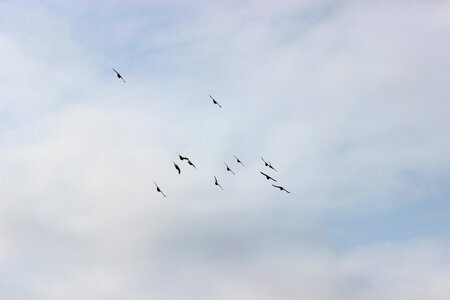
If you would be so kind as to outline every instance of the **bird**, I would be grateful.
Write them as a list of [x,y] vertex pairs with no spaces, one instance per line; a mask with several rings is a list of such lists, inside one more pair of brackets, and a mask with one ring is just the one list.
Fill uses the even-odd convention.
[[222,107],[210,94],[209,96],[212,100],[214,104],[218,105],[221,109]]
[[123,80],[124,83],[126,83],[126,82],[119,72],[118,72],[113,68],[112,68],[116,74],[118,78]]
[[223,190],[222,186],[218,183],[216,176],[214,176],[215,181],[215,185],[218,186]]
[[181,172],[180,167],[173,161],[174,166],[180,175]]
[[274,170],[275,171],[277,171],[271,164],[270,162],[266,162],[261,156],[262,161],[264,162],[265,166],[270,168]]
[[230,172],[234,175],[236,174],[230,169],[228,165],[224,162],[225,166],[226,166],[226,170]]
[[183,156],[178,153],[177,153],[179,157],[180,160],[190,160],[188,158]]
[[157,192],[161,193],[165,198],[166,196],[154,180],[154,183],[156,187]]
[[189,160],[191,159],[187,159],[188,164],[192,166],[196,169],[197,169],[195,165]]
[[268,175],[260,171],[261,174],[265,176],[267,180],[274,180],[272,181],[276,182],[278,181],[274,179]]
[[278,186],[273,184],[271,185],[274,186],[276,188],[280,189],[280,191],[284,191],[288,193],[291,193],[283,187],[282,186]]
[[244,165],[239,159],[236,155],[235,155],[234,156],[236,159],[238,164],[239,162],[243,167]]

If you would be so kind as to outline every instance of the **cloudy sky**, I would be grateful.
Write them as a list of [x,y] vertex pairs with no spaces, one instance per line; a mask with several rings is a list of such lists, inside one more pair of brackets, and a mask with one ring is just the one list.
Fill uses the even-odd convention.
[[[286,299],[335,300],[361,299],[450,300],[450,2],[437,0],[354,1],[350,0],[138,1],[5,1],[0,1],[0,299],[45,299],[282,300]],[[178,175],[172,164],[179,152],[190,157],[199,170],[179,161],[183,174]],[[283,193],[272,187],[258,171],[266,171],[292,193]],[[260,157],[269,159],[279,172],[265,168]],[[126,84],[117,79],[111,68],[117,69],[128,80]],[[157,181],[168,197],[158,195],[152,181]],[[223,105],[223,110],[211,104],[209,93]],[[238,155],[246,167],[236,164],[232,154]],[[225,189],[214,187],[214,174]],[[225,172],[226,161],[237,175]]]

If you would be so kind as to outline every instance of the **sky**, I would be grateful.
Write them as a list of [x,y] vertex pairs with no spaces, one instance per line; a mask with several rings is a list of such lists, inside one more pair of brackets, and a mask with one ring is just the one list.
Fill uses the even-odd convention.
[[[349,299],[442,300],[450,298],[450,89],[450,1],[356,0],[132,1],[5,1],[0,1],[0,299],[79,299],[246,300]],[[273,187],[258,171],[267,172],[292,193],[284,193]],[[197,170],[178,160],[177,152],[192,158]],[[277,172],[264,167],[261,156],[272,162]],[[125,77],[126,85],[114,75],[113,67]],[[153,180],[159,184],[167,198],[156,192]],[[220,102],[222,109],[212,104],[209,94]],[[176,173],[172,160],[181,166],[181,176]],[[246,166],[238,165],[232,155],[237,155]],[[213,185],[216,175],[224,191]],[[226,172],[225,161],[237,175]]]

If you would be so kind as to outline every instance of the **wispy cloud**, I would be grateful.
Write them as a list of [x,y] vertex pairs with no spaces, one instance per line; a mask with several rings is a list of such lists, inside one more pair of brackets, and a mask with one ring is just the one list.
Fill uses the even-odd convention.
[[[0,297],[6,299],[59,299],[63,298],[106,299],[231,299],[448,299],[449,261],[448,203],[450,106],[448,96],[450,35],[449,4],[443,1],[278,1],[208,1],[54,2],[3,1],[0,5],[0,100]],[[264,168],[259,156],[269,159],[279,171],[270,173],[293,194],[279,193],[258,172]],[[198,171],[180,162],[182,174],[178,175],[172,164],[179,152],[192,158]],[[169,197],[163,198],[154,189],[155,179]],[[112,67],[124,74],[126,85],[115,78]],[[213,175],[220,179],[224,192],[214,187]],[[212,105],[209,93],[219,100],[224,109]],[[224,161],[231,165],[237,176],[225,172]],[[233,154],[237,154],[247,166],[235,165]]]

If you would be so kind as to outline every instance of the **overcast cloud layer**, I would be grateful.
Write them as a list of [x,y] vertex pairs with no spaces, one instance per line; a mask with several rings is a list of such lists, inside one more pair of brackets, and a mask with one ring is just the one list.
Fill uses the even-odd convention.
[[[374,299],[411,300],[450,299],[450,81],[450,1],[175,1],[48,1],[0,1],[0,299],[239,299],[246,300],[299,299],[322,300]],[[179,152],[191,157],[198,171],[179,161],[183,173],[179,177],[172,165]],[[258,171],[268,172],[292,193],[280,193]],[[278,173],[264,168],[260,155],[272,161]],[[169,197],[158,195],[152,181],[156,180]],[[126,85],[115,77],[112,66],[125,75]],[[225,189],[221,191],[212,183],[215,174]],[[213,105],[208,95],[214,95],[224,109]],[[236,173],[236,177],[225,171],[224,160]],[[235,164],[233,153],[239,156],[246,167]]]

